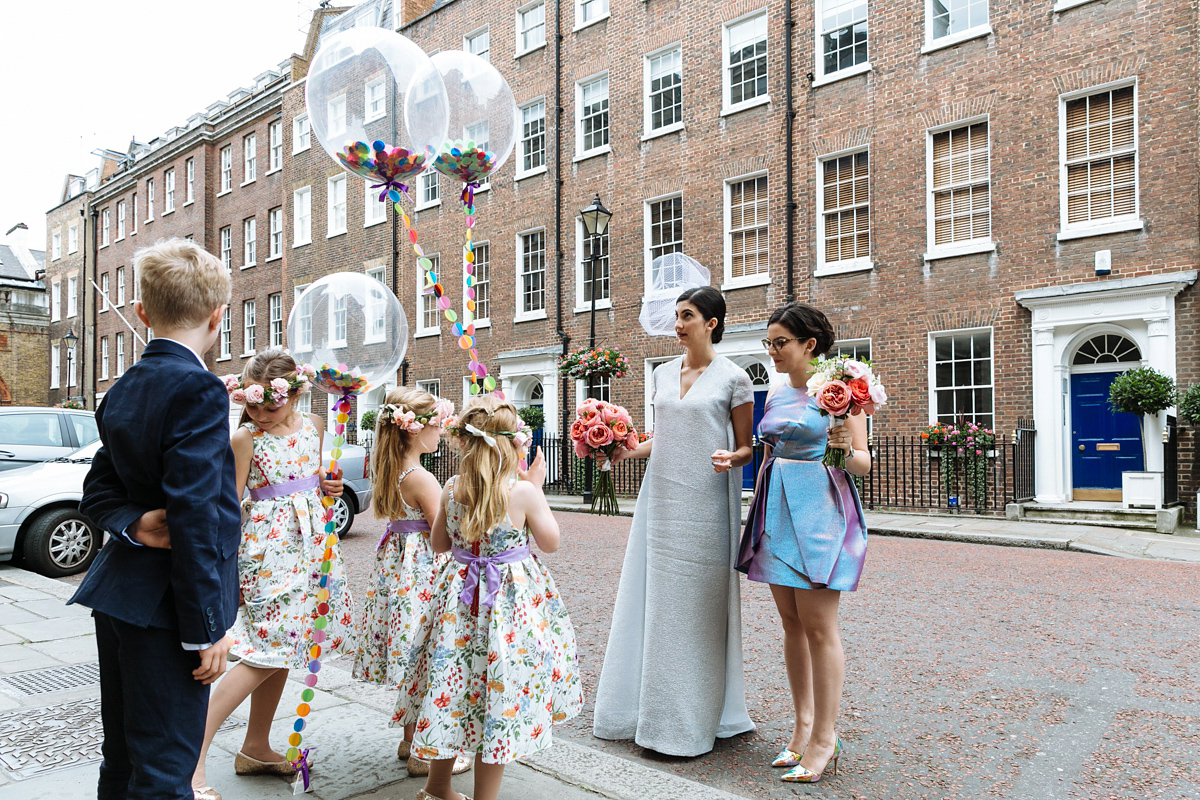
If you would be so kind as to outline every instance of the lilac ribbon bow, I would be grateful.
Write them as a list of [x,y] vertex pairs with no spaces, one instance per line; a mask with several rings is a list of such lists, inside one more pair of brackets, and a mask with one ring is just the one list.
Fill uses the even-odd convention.
[[383,183],[372,184],[370,188],[382,188],[379,198],[379,202],[385,202],[388,198],[388,192],[394,189],[398,191],[404,195],[406,199],[410,199],[408,193],[409,189],[405,184],[389,179],[385,179]]
[[396,519],[389,522],[377,546],[377,551],[381,549],[389,537],[393,534],[399,533],[420,532],[427,532],[431,530],[428,521],[423,519],[410,520]]
[[310,764],[308,760],[309,748],[301,751],[297,760],[292,762],[292,766],[296,769],[302,779],[303,785],[303,789],[306,793],[311,790],[310,768]]
[[275,498],[293,494],[310,489],[319,487],[319,478],[316,474],[303,478],[295,479],[277,484],[269,484],[262,487],[249,489],[248,493],[252,501],[257,502],[262,500]]
[[479,607],[492,607],[500,588],[501,578],[499,565],[517,562],[530,556],[529,545],[523,545],[492,556],[475,555],[459,547],[452,547],[453,558],[460,563],[468,566],[468,572],[460,598],[465,605],[471,605],[479,585],[479,572],[481,563],[485,568],[486,580],[486,592],[479,591]]
[[469,182],[465,184],[465,185],[461,195],[461,199],[465,207],[469,208],[473,206],[475,190],[479,188],[479,183]]

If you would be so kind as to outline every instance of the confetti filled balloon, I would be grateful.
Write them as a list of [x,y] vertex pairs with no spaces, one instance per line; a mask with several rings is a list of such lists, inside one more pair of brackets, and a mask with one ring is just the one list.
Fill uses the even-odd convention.
[[312,384],[329,393],[342,396],[361,393],[369,387],[393,378],[406,352],[409,331],[406,316],[397,298],[381,282],[361,273],[342,272],[329,275],[311,284],[297,299],[288,320],[286,336],[295,359],[312,367],[317,372]]
[[438,150],[434,163],[437,171],[464,184],[479,185],[504,164],[511,154],[517,137],[518,114],[513,94],[506,80],[489,62],[478,56],[461,51],[442,51],[430,58],[445,87],[448,113],[447,137]]
[[430,164],[447,133],[446,93],[439,74],[421,48],[399,33],[378,27],[356,27],[330,36],[317,51],[308,72],[305,95],[311,129],[325,150],[345,169],[369,180],[380,190],[380,200],[387,200],[387,190],[405,187]]
[[670,253],[653,259],[651,266],[651,288],[643,297],[639,321],[646,332],[653,336],[667,336],[676,334],[674,328],[676,304],[679,294],[688,289],[710,285],[710,272],[696,260],[681,253]]

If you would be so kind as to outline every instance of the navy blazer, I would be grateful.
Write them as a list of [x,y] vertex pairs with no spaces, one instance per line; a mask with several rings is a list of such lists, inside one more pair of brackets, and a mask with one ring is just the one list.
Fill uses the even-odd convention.
[[147,511],[165,507],[171,550],[134,546],[119,535],[112,535],[71,600],[136,626],[178,629],[181,642],[201,644],[218,642],[233,623],[238,605],[237,555],[241,521],[229,427],[227,391],[221,380],[204,368],[190,350],[177,342],[159,339],[149,342],[142,356],[106,394],[95,415],[102,442],[86,478],[80,509],[101,528],[115,534],[126,531]]

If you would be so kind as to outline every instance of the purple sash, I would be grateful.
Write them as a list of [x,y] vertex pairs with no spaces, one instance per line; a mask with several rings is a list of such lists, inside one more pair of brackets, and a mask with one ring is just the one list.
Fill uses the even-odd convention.
[[278,484],[270,484],[257,488],[252,488],[248,490],[251,500],[256,502],[262,500],[271,499],[293,494],[310,489],[319,487],[319,476],[315,474],[307,477],[293,480]]
[[475,597],[476,591],[479,587],[479,572],[481,563],[485,567],[486,581],[486,592],[479,592],[479,607],[492,607],[500,588],[501,577],[498,565],[518,562],[530,556],[529,545],[523,545],[492,556],[475,555],[459,547],[452,547],[453,558],[461,564],[468,565],[468,574],[460,598],[465,605],[471,605]]
[[420,532],[427,532],[431,530],[428,521],[424,519],[407,520],[403,519],[394,519],[389,522],[384,533],[381,537],[377,546],[377,551],[382,548],[386,541],[393,534],[399,533]]

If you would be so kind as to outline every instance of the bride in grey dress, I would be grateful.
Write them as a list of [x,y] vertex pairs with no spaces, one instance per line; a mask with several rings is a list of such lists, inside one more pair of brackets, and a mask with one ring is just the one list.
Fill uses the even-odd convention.
[[686,354],[657,368],[653,379],[654,437],[623,456],[649,458],[632,523],[595,705],[594,734],[603,739],[634,739],[638,745],[672,756],[698,756],[711,750],[716,737],[728,737],[755,729],[746,709],[741,644],[739,582],[733,566],[740,530],[740,470],[751,458],[753,389],[746,371],[713,350],[724,328],[725,301],[717,289],[705,287],[685,291],[677,302],[675,329]]

